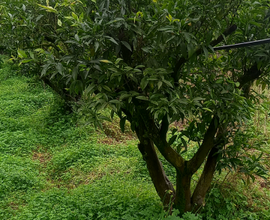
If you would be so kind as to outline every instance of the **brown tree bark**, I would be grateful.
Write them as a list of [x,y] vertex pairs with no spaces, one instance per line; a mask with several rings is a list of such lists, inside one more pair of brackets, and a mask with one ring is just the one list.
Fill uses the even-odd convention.
[[140,142],[138,145],[138,147],[147,165],[147,167],[150,176],[157,192],[159,196],[163,203],[164,209],[167,210],[171,210],[175,197],[175,192],[174,188],[172,184],[169,180],[165,173],[162,165],[157,155],[153,142],[147,137],[146,138],[146,133],[144,129],[141,127],[136,129],[136,132]]
[[193,208],[193,211],[197,211],[200,207],[204,205],[205,197],[207,192],[211,185],[213,178],[217,162],[218,154],[218,149],[217,147],[213,147],[208,156],[207,160],[200,178],[194,191],[191,199],[191,203]]
[[[162,137],[161,133],[148,113],[144,111],[141,111],[140,118],[138,122],[140,126],[135,129],[140,142],[138,146],[141,153],[145,161],[146,161],[148,170],[157,192],[163,202],[165,209],[171,208],[172,202],[174,202],[174,208],[178,209],[182,215],[183,213],[189,211],[193,211],[195,203],[192,198],[190,186],[191,186],[191,177],[201,165],[209,153],[209,151],[213,148],[215,135],[217,131],[217,127],[219,123],[217,117],[213,118],[205,134],[204,140],[198,151],[190,161],[186,161],[176,152],[171,147],[166,140],[166,136]],[[175,168],[177,172],[176,183],[176,193],[172,184],[168,179],[163,169],[162,165],[157,156],[154,144],[155,144],[161,153]],[[202,179],[199,184],[201,186],[196,189],[201,193],[196,193],[203,198],[202,202],[211,183],[212,178],[207,177],[213,177],[215,167],[208,169],[211,166],[210,161],[205,168]],[[209,178],[210,182],[203,181]],[[205,189],[201,192],[199,191]]]
[[192,210],[191,197],[191,191],[190,187],[191,183],[191,179],[192,175],[184,169],[180,171],[177,171],[176,190],[176,194],[175,198],[174,207],[180,211],[180,214],[183,214],[185,212],[190,211]]

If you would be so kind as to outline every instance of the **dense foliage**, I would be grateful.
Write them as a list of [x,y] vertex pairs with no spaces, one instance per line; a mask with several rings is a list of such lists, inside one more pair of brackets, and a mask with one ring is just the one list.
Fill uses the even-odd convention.
[[[130,122],[132,130],[136,132],[140,142],[138,147],[146,163],[152,180],[158,193],[166,208],[170,209],[172,204],[181,212],[198,210],[204,203],[205,195],[211,184],[215,170],[230,166],[240,167],[242,171],[254,178],[254,174],[265,175],[263,167],[258,163],[260,156],[247,160],[238,154],[251,147],[246,139],[244,126],[251,117],[253,106],[257,99],[256,95],[249,90],[255,80],[265,88],[268,81],[269,60],[269,45],[214,53],[213,48],[220,44],[256,40],[267,37],[269,14],[269,3],[265,1],[243,1],[239,0],[229,1],[184,0],[170,1],[121,1],[42,1],[38,3],[30,1],[2,2],[0,24],[4,31],[0,37],[3,49],[11,53],[14,61],[19,61],[26,72],[35,73],[68,102],[76,102],[80,107],[79,112],[97,126],[101,125],[99,120],[106,118],[98,113],[105,108],[111,109],[111,118],[115,113],[120,119],[120,125],[123,131],[126,120]],[[176,169],[176,182],[171,184],[157,155],[155,145],[164,158]],[[190,188],[191,178],[204,163],[204,168],[193,193]],[[187,126],[183,129],[176,126],[173,130],[171,125],[182,120]],[[196,149],[191,158],[184,158],[183,153],[191,149]]]
[[[1,116],[0,139],[0,179],[1,183],[0,218],[4,220],[27,219],[88,219],[157,219],[180,220],[175,210],[171,216],[162,210],[161,203],[156,193],[144,163],[136,146],[137,140],[131,140],[124,143],[118,142],[110,143],[109,140],[118,140],[117,120],[110,124],[105,124],[105,130],[109,128],[115,131],[114,137],[111,130],[111,138],[99,132],[95,132],[92,126],[78,125],[74,117],[63,109],[63,102],[46,86],[33,77],[24,77],[10,65],[2,64],[0,71],[1,84],[0,89]],[[182,218],[186,220],[213,219],[270,219],[270,213],[268,209],[270,202],[270,194],[268,188],[261,188],[260,184],[253,184],[245,185],[240,181],[241,173],[225,175],[227,171],[215,177],[215,187],[211,189],[207,197],[207,203],[196,216],[187,212]],[[174,169],[161,157],[164,168],[170,179],[174,179]],[[184,156],[188,160],[194,153],[189,150]],[[193,181],[197,181],[198,175],[194,175]],[[121,135],[125,139],[129,136]]]

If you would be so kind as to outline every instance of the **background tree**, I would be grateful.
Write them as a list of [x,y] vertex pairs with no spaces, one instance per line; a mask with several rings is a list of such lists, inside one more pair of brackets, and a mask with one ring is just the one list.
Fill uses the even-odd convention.
[[[214,53],[213,47],[226,43],[235,43],[267,37],[269,8],[267,1],[243,1],[239,0],[217,1],[196,0],[130,1],[121,0],[103,1],[59,1],[35,4],[31,1],[18,2],[16,6],[2,2],[1,13],[1,24],[5,29],[8,37],[1,36],[5,45],[14,54],[15,48],[24,67],[33,71],[67,101],[75,101],[81,104],[80,113],[97,126],[101,126],[99,119],[105,119],[99,112],[108,107],[111,111],[111,118],[116,114],[120,119],[120,125],[123,131],[125,122],[129,121],[139,140],[138,147],[145,161],[155,188],[166,209],[172,205],[182,213],[188,211],[195,211],[204,204],[204,199],[209,188],[216,170],[230,165],[234,167],[246,165],[236,156],[247,143],[234,141],[245,133],[243,124],[250,119],[255,98],[250,91],[251,84],[256,80],[267,82],[269,63],[269,45]],[[172,183],[167,177],[157,154],[157,150],[176,169],[176,182]],[[191,192],[191,179],[202,165],[203,170],[195,189]],[[246,172],[251,175],[255,173],[263,176],[264,170],[259,166],[245,168]],[[188,125],[183,129],[170,126],[179,121],[185,121]],[[196,152],[190,158],[184,157],[184,153],[191,149]]]

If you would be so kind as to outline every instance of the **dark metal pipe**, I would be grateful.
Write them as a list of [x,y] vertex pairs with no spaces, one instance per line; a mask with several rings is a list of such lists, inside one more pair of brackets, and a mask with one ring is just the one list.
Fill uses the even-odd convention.
[[267,43],[270,43],[270,38],[267,39],[259,40],[247,42],[241,43],[230,45],[228,45],[216,47],[213,48],[215,51],[229,49],[241,48],[242,47],[254,46]]

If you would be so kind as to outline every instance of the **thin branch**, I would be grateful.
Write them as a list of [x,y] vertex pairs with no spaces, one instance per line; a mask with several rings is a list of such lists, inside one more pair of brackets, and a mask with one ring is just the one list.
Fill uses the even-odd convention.
[[240,84],[239,88],[241,88],[248,83],[252,82],[260,77],[263,73],[263,72],[259,70],[261,69],[258,69],[257,63],[255,62],[248,70],[244,71],[244,75],[241,76],[238,80],[238,81]]
[[147,129],[149,138],[153,141],[156,146],[165,159],[175,167],[175,168],[180,169],[184,167],[185,161],[182,156],[177,153],[168,143],[166,140],[166,137],[162,137],[159,129],[151,118],[148,112],[142,109],[139,112],[141,118],[144,122],[145,126]]
[[[217,39],[212,41],[210,44],[210,46],[214,47],[215,46],[224,40],[224,38],[228,36],[234,32],[237,28],[238,27],[234,24],[224,31]],[[178,61],[176,64],[174,69],[173,76],[175,82],[178,82],[179,78],[180,78],[178,73],[179,71],[182,67],[188,60],[189,59],[182,56]],[[201,48],[197,50],[196,50],[194,54],[197,56],[203,53],[203,49]]]
[[209,152],[214,146],[214,141],[216,132],[217,132],[219,121],[217,116],[214,116],[205,134],[203,142],[196,153],[195,154],[192,159],[187,162],[187,165],[188,169],[192,174],[196,172],[204,161],[207,156]]
[[209,154],[202,173],[191,198],[193,205],[195,205],[195,210],[199,209],[202,205],[203,205],[205,196],[208,190],[211,185],[212,180],[216,169],[217,160],[218,156],[218,149],[217,147],[213,147],[210,152]]

